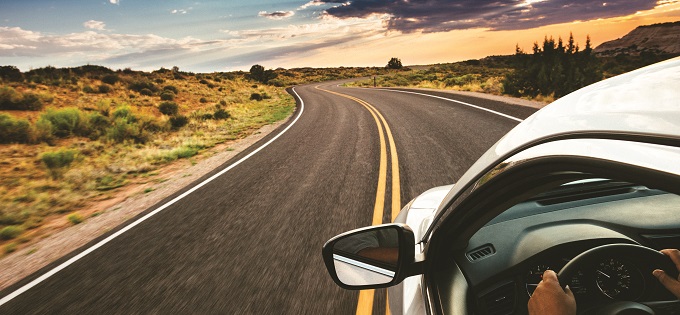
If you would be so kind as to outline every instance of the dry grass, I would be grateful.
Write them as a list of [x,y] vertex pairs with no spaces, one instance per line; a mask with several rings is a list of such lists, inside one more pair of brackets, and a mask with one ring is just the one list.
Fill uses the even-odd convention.
[[[137,80],[153,81],[160,88],[170,85],[176,87],[178,92],[174,100],[179,106],[179,114],[189,118],[188,125],[175,130],[168,127],[149,131],[149,138],[142,142],[127,140],[121,142],[113,141],[105,136],[89,138],[75,135],[27,144],[0,144],[0,229],[12,227],[0,241],[0,246],[6,247],[5,254],[30,245],[32,240],[48,235],[51,231],[75,224],[100,213],[90,209],[92,204],[114,198],[121,187],[152,183],[161,168],[178,159],[192,158],[206,149],[231,140],[244,138],[262,126],[284,119],[291,114],[295,107],[294,99],[281,88],[253,83],[242,76],[224,78],[222,74],[194,75],[186,74],[182,79],[175,79],[171,73],[118,73],[122,81],[112,85],[112,92],[105,94],[83,92],[95,90],[103,83],[95,76],[84,76],[77,79],[50,85],[30,83],[4,83],[22,93],[27,92],[40,94],[47,107],[42,111],[0,111],[35,124],[47,109],[77,108],[83,113],[111,113],[122,106],[127,106],[134,115],[160,126],[168,125],[168,117],[160,113],[158,106],[162,101],[158,92],[150,97],[129,89],[128,83]],[[41,158],[46,153],[60,150],[76,153],[71,164],[50,170]],[[213,119],[213,113],[220,108],[231,115],[226,119]],[[252,93],[268,94],[270,98],[259,101],[249,100]]]

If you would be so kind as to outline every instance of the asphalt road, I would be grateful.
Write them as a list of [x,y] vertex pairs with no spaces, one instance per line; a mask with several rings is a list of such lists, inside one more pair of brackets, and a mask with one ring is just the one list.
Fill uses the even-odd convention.
[[[9,301],[0,307],[0,314],[180,314],[184,313],[219,314],[351,314],[356,312],[358,293],[339,289],[327,275],[320,254],[321,245],[329,238],[347,230],[371,224],[380,173],[381,144],[376,120],[366,107],[354,100],[315,87],[355,97],[371,105],[381,113],[391,130],[399,159],[398,163],[401,205],[433,186],[453,183],[481,154],[515,125],[516,121],[495,114],[437,98],[384,90],[341,88],[329,83],[296,87],[304,103],[304,110],[295,124],[271,144],[239,165]],[[463,101],[523,119],[536,110],[482,99],[454,97]],[[4,297],[84,250],[86,246],[0,293]],[[384,222],[388,222],[393,172],[387,169]],[[290,122],[212,173],[217,173],[278,134]],[[384,314],[384,294],[376,293],[373,312]],[[389,141],[384,139],[388,150],[388,166],[392,166]],[[150,212],[174,197],[170,197],[145,213]],[[299,105],[294,119],[302,109]]]

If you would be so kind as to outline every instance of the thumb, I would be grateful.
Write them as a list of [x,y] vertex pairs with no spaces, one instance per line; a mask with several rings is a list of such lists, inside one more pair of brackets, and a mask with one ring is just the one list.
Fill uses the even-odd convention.
[[680,298],[680,282],[678,282],[678,280],[672,278],[666,274],[663,270],[657,269],[653,271],[653,275],[661,282],[661,284],[674,294]]

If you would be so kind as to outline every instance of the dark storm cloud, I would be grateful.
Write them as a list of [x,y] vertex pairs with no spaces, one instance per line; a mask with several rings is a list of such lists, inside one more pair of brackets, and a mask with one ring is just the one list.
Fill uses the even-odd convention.
[[374,14],[387,14],[391,16],[387,22],[388,29],[401,31],[407,33],[416,31],[429,32],[441,32],[459,29],[482,28],[489,28],[493,30],[510,30],[525,29],[560,23],[624,16],[640,11],[654,8],[660,0],[626,0],[622,1],[602,0],[556,0],[536,1],[514,0],[357,0],[350,1],[330,0],[316,0],[320,3],[337,4],[337,6],[326,10],[327,14],[338,18],[367,17]]

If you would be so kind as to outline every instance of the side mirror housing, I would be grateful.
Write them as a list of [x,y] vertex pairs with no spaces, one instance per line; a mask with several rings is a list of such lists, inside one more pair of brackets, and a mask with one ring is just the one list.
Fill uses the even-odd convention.
[[385,224],[376,226],[367,227],[354,230],[341,234],[329,240],[323,247],[322,252],[325,264],[333,280],[342,288],[354,290],[382,288],[398,284],[406,277],[413,275],[415,243],[413,231],[407,225],[401,224]]

